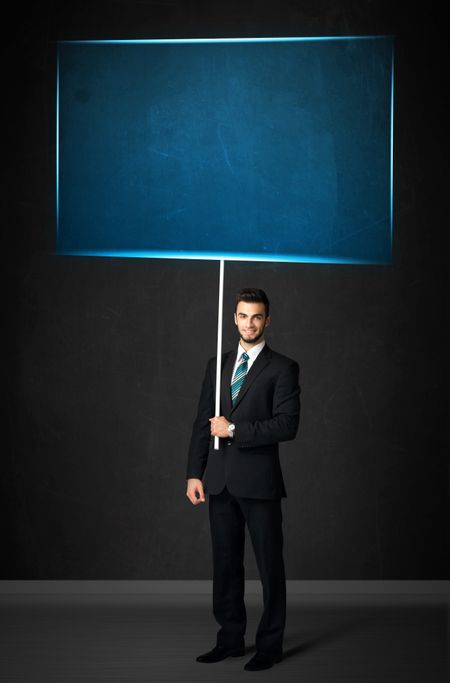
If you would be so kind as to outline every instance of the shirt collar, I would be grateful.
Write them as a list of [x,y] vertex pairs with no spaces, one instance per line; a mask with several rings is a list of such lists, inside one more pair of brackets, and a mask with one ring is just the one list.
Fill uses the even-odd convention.
[[[254,346],[250,349],[247,352],[251,360],[255,360],[266,343],[264,339],[263,341]],[[238,347],[237,360],[239,361],[245,350],[241,345],[239,341]]]

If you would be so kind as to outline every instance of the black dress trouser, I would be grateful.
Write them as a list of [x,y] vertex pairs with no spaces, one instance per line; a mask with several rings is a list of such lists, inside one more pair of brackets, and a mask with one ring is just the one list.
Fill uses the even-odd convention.
[[281,654],[286,617],[286,583],[283,556],[283,541],[281,499],[276,500],[235,497],[225,487],[220,494],[209,494],[209,515],[212,541],[213,559],[213,612],[216,620],[221,627],[217,634],[217,644],[234,647],[241,645],[246,631],[247,618],[244,600],[245,584],[244,556],[245,534],[245,524],[247,523],[255,555],[263,590],[263,598],[264,610],[257,630],[255,642],[257,651],[274,654]]

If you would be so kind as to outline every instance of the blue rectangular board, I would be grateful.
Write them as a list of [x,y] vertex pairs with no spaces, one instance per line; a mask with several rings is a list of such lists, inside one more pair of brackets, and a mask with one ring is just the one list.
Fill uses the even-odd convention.
[[388,36],[353,37],[111,41],[66,41],[58,43],[57,105],[57,253],[81,255],[353,263],[390,263],[392,242],[393,38]]

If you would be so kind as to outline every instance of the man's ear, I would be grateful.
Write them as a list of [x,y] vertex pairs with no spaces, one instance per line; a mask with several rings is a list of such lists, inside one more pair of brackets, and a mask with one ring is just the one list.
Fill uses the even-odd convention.
[[267,316],[265,323],[265,327],[269,326],[271,322],[271,317],[269,316],[271,315]]
[[237,325],[237,316],[235,312],[234,314],[234,320],[236,327]]

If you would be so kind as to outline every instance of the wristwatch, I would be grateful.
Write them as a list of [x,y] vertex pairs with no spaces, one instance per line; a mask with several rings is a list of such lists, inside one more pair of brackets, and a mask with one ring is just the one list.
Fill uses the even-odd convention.
[[234,437],[235,425],[236,424],[230,423],[228,427],[228,431],[230,435],[230,437]]

